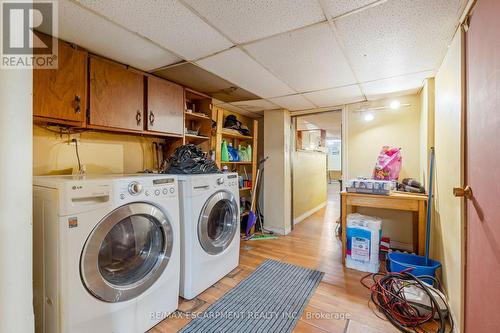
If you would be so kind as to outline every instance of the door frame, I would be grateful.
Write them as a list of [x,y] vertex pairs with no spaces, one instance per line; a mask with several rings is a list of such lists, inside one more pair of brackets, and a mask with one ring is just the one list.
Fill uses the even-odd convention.
[[347,172],[347,147],[346,143],[347,133],[347,109],[345,105],[340,105],[342,106],[333,107],[323,110],[298,111],[291,113],[290,132],[290,148],[289,154],[290,166],[291,192],[290,217],[291,215],[290,223],[292,232],[294,229],[294,189],[294,156],[296,152],[296,140],[297,118],[303,116],[307,116],[332,112],[341,112],[341,165],[342,179],[340,191],[342,191],[342,186],[346,183],[345,179]]

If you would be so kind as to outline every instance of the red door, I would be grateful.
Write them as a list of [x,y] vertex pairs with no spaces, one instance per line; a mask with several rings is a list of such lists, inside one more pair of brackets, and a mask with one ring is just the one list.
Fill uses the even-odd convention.
[[467,201],[466,285],[465,290],[465,333],[479,333],[500,332],[500,204],[500,0],[478,0],[472,14],[466,38],[467,88],[466,180],[472,189],[473,197]]

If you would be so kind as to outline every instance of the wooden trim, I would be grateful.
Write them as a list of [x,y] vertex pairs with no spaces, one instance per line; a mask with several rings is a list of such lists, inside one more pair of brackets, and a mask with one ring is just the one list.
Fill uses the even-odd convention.
[[306,219],[312,215],[319,211],[323,208],[326,207],[327,201],[324,201],[324,202],[309,210],[305,212],[299,216],[293,219],[293,223],[294,225],[299,223]]
[[43,117],[37,116],[33,116],[33,122],[36,124],[48,124],[48,123],[52,124],[68,126],[73,127],[84,127],[84,122],[76,121],[71,121],[53,118]]
[[203,98],[201,99],[212,99],[212,97],[207,95],[203,93],[201,93],[190,88],[186,87],[185,88],[186,92],[188,92],[199,96]]
[[252,186],[255,188],[256,175],[258,166],[259,166],[258,155],[257,151],[258,149],[258,122],[257,120],[253,120],[252,133],[253,135],[252,144]]
[[253,142],[253,137],[251,136],[243,136],[245,135],[231,133],[225,132],[222,129],[221,134],[224,137],[236,139],[243,140],[252,140]]

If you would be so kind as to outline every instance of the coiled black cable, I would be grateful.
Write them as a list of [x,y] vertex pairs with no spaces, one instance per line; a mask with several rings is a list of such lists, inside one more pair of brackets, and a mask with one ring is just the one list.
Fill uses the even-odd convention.
[[[444,312],[440,308],[436,295],[442,300],[446,307],[449,315],[450,312],[447,302],[440,294],[431,292],[431,288],[421,280],[424,279],[433,281],[433,287],[439,290],[440,288],[439,282],[432,276],[424,276],[416,277],[407,271],[399,273],[386,273],[368,274],[361,279],[361,283],[367,288],[371,290],[371,300],[376,306],[379,311],[399,330],[406,333],[423,332],[428,332],[422,326],[432,320],[433,320],[436,314],[438,318],[438,329],[432,332],[441,333],[446,332],[447,322]],[[423,315],[419,309],[407,301],[404,292],[404,288],[412,285],[422,290],[429,296],[432,309],[430,313]],[[452,318],[448,315],[450,326],[449,332],[453,332],[454,324]],[[364,282],[368,277],[372,277],[372,285],[368,285]]]

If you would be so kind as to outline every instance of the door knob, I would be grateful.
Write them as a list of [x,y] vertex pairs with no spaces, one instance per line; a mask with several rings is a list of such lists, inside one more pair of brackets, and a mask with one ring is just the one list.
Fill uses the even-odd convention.
[[473,192],[470,186],[466,186],[465,188],[458,187],[453,189],[453,195],[456,197],[464,197],[467,199],[471,199],[473,195]]

